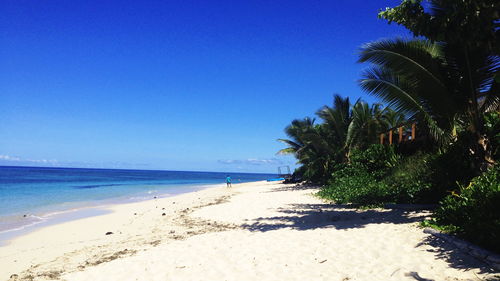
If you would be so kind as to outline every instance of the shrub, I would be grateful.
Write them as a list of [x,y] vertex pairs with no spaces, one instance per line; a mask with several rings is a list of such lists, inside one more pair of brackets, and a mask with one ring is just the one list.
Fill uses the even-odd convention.
[[437,154],[436,158],[431,162],[431,176],[432,184],[437,195],[436,198],[443,198],[451,190],[458,188],[458,184],[467,185],[475,175],[477,177],[477,172],[474,166],[474,160],[472,156],[469,152],[469,146],[467,143],[466,137],[460,137],[457,141],[450,145],[444,153]]
[[350,160],[351,165],[360,169],[363,169],[372,174],[373,177],[379,180],[386,176],[390,169],[394,167],[398,162],[400,160],[400,156],[395,153],[393,146],[383,145],[377,144],[373,144],[365,150],[355,150],[351,153]]
[[396,164],[399,159],[391,146],[373,145],[365,150],[356,150],[352,152],[349,164],[343,164],[336,166],[329,182],[318,194],[321,197],[333,200],[337,203],[355,203],[365,205],[377,205],[391,200],[390,191],[387,185],[379,180],[385,177],[392,167]]
[[337,203],[341,204],[348,203],[355,203],[365,205],[372,205],[387,201],[387,189],[385,185],[376,180],[374,176],[363,167],[359,165],[343,165],[345,166],[332,174],[332,179],[329,184],[322,189],[318,194],[321,197],[333,200]]
[[454,191],[440,202],[440,206],[435,213],[435,221],[442,226],[453,226],[459,236],[490,249],[496,252],[500,252],[500,167],[497,165],[482,175],[473,179],[468,186],[461,186],[458,191]]
[[430,203],[439,201],[435,197],[435,191],[432,184],[432,164],[436,156],[432,154],[417,153],[417,154],[402,159],[397,166],[393,167],[391,174],[382,180],[389,188],[391,196],[391,200],[398,203]]
[[489,139],[492,152],[492,157],[498,161],[500,158],[500,112],[489,112],[485,114],[485,122],[484,127],[485,125],[486,134]]
[[468,183],[475,171],[470,164],[472,160],[461,142],[455,142],[445,153],[427,153],[419,152],[410,156],[402,157],[394,152],[393,146],[373,145],[364,151],[356,150],[351,153],[350,163],[336,166],[327,185],[321,191],[318,195],[325,198],[341,203],[351,202],[366,205],[379,205],[383,203],[437,203],[445,197],[449,191],[458,188],[458,184]]

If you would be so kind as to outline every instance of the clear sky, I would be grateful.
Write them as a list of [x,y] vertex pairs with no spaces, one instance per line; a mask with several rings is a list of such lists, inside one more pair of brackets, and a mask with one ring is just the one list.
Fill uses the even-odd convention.
[[331,104],[333,93],[375,101],[360,90],[356,82],[364,66],[356,63],[358,48],[364,43],[381,38],[408,35],[403,29],[377,18],[378,9],[397,5],[399,1],[366,0],[282,1],[203,1],[181,0],[177,1],[3,0],[0,4],[0,153],[0,165],[17,165],[219,171],[276,172],[276,166],[294,164],[294,158],[274,155],[284,146],[275,139],[285,137],[283,130],[293,119],[311,116],[324,104]]

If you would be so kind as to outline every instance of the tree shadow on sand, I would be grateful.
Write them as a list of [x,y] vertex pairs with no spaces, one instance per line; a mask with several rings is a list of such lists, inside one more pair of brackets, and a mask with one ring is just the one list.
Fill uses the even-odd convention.
[[363,228],[368,224],[387,223],[400,224],[421,221],[427,217],[427,213],[394,209],[382,209],[360,210],[347,206],[327,204],[292,204],[285,208],[277,209],[283,216],[265,217],[256,218],[254,223],[241,225],[244,228],[251,231],[258,231],[263,232],[285,228],[289,228],[297,230],[307,230],[319,228],[331,228],[340,229]]
[[315,191],[319,190],[320,187],[316,185],[310,184],[303,184],[289,185],[283,184],[282,186],[275,188],[274,188],[271,190],[265,192],[267,193],[282,192],[287,191],[291,191],[308,190]]
[[459,269],[466,271],[472,268],[476,268],[480,270],[480,273],[487,273],[492,275],[487,278],[483,280],[500,280],[500,274],[491,269],[487,264],[480,260],[474,257],[459,249],[454,245],[442,239],[432,235],[430,235],[423,240],[415,247],[418,248],[424,246],[432,246],[425,251],[432,252],[439,259],[446,261],[451,267]]
[[[363,228],[370,224],[381,224],[385,223],[396,224],[405,224],[419,222],[429,217],[430,212],[426,211],[416,211],[396,209],[379,209],[361,210],[348,206],[343,205],[321,204],[291,204],[284,208],[277,209],[282,215],[270,217],[262,217],[255,219],[253,223],[241,225],[241,227],[253,232],[264,232],[282,229],[290,229],[302,231],[321,228],[332,228],[341,230],[346,229]],[[442,240],[431,235],[416,246],[416,248],[426,245],[431,246],[427,251],[435,253],[436,258],[444,260],[452,267],[462,270],[479,269],[481,273],[494,273],[488,265],[457,249]],[[411,276],[417,280],[431,280],[420,277],[417,273]],[[486,280],[500,280],[495,278]]]

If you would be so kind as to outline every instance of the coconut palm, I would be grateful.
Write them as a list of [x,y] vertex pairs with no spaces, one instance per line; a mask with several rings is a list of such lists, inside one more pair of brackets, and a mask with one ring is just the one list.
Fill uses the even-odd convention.
[[293,120],[291,124],[285,128],[285,132],[290,139],[278,139],[278,141],[285,143],[288,147],[278,151],[278,154],[293,154],[297,159],[299,164],[301,164],[303,168],[304,178],[315,181],[322,181],[325,176],[329,174],[328,172],[331,168],[331,162],[334,151],[328,140],[328,131],[324,125],[314,125],[315,119],[305,118],[301,120],[297,119]]
[[320,124],[314,124],[314,119],[308,118],[301,120],[294,120],[284,131],[290,139],[278,139],[289,147],[279,150],[278,154],[293,154],[302,166],[301,170],[304,172],[304,177],[318,181],[325,180],[330,174],[334,165],[346,161],[346,142],[347,130],[352,118],[349,98],[344,98],[335,94],[332,107],[325,106],[318,110],[316,114],[324,121]]
[[392,108],[386,107],[385,107],[382,113],[382,118],[384,122],[387,129],[395,128],[403,125],[407,125],[408,121],[402,113],[394,110]]
[[277,154],[293,154],[301,165],[300,171],[304,174],[304,178],[320,182],[328,179],[335,165],[348,162],[349,150],[355,148],[363,148],[372,143],[376,143],[378,134],[388,129],[388,118],[392,118],[389,122],[400,122],[402,117],[388,108],[384,108],[379,104],[369,105],[359,99],[353,107],[348,99],[335,94],[332,107],[325,106],[316,112],[323,122],[315,125],[315,119],[307,118],[300,120],[295,120],[284,130],[289,139],[278,139],[289,147],[280,150]]
[[315,120],[308,117],[301,120],[297,119],[293,120],[290,125],[285,128],[285,134],[291,139],[279,139],[277,140],[284,143],[289,146],[281,150],[276,154],[292,154],[298,159],[300,159],[305,146],[306,146],[307,140],[306,135],[314,130],[314,124]]
[[349,125],[352,120],[352,115],[351,104],[349,98],[342,98],[340,95],[336,94],[333,100],[333,106],[331,107],[325,105],[321,109],[316,112],[316,115],[322,119],[324,126],[327,130],[327,141],[334,149],[336,154],[334,159],[338,162],[345,162],[347,159],[347,134]]
[[[412,40],[394,39],[377,41],[364,45],[361,49],[359,62],[368,62],[372,65],[363,74],[359,84],[364,90],[382,99],[390,107],[412,119],[422,121],[428,129],[429,133],[441,146],[452,141],[457,137],[457,130],[463,124],[471,134],[477,136],[477,141],[484,136],[482,129],[482,116],[480,110],[495,108],[499,95],[498,91],[492,93],[494,76],[500,65],[499,58],[481,53],[470,55],[466,61],[454,50],[448,47],[445,43],[433,42],[426,40]],[[473,146],[476,156],[480,154],[481,147]],[[479,108],[478,101],[480,97],[484,100],[483,105]],[[483,145],[483,157],[486,149]],[[491,161],[486,156],[482,158]]]
[[384,117],[383,113],[384,111],[381,104],[374,104],[370,106],[368,103],[360,100],[353,107],[352,112],[352,120],[349,125],[347,133],[346,145],[351,149],[356,148],[364,148],[371,144],[376,143],[378,135],[387,129],[387,125],[383,118]]

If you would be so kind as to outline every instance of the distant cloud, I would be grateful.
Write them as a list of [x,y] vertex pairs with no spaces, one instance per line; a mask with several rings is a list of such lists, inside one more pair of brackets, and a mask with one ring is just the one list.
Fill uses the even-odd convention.
[[0,160],[11,161],[21,161],[21,159],[17,157],[13,157],[8,155],[0,155]]
[[233,165],[231,164],[244,165],[280,165],[284,163],[280,160],[275,158],[269,159],[260,159],[248,158],[250,159],[238,160],[218,160],[219,163],[224,164]]
[[49,164],[53,165],[58,163],[58,161],[56,160],[50,159],[52,160],[44,159],[23,159],[19,157],[12,156],[6,155],[0,155],[0,161],[15,162],[33,163],[42,164]]
[[58,162],[57,160],[53,159],[27,159],[23,161],[25,161],[35,163],[54,164],[57,164]]
[[133,163],[117,161],[111,162],[93,162],[71,161],[60,161],[53,159],[36,159],[24,158],[2,154],[0,154],[0,165],[28,166],[64,167],[85,168],[91,168],[114,169],[141,169],[150,168],[151,164],[141,163]]

